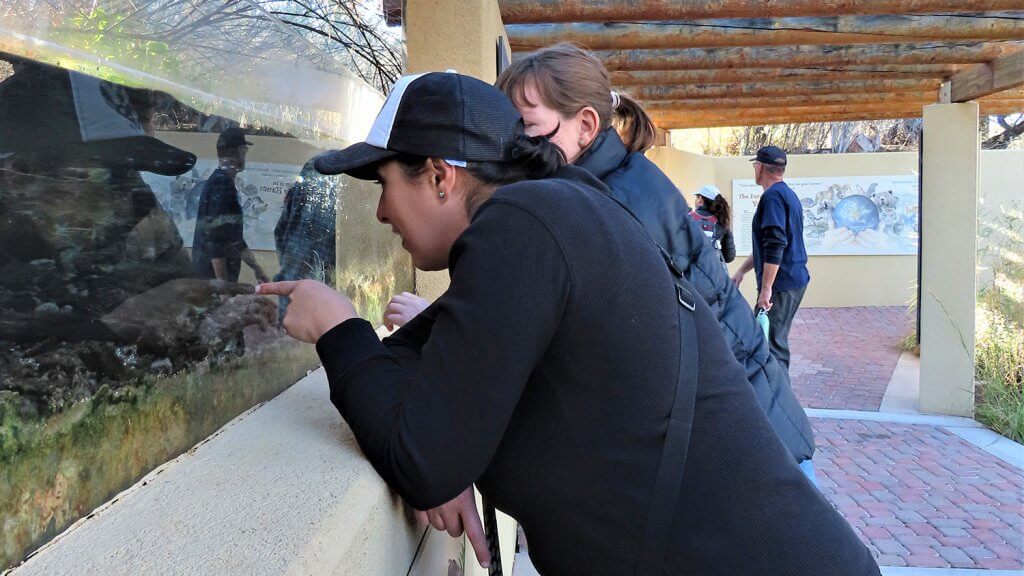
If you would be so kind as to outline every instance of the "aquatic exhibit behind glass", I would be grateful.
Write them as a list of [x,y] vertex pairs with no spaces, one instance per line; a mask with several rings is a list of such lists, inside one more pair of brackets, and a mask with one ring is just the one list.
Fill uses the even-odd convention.
[[348,293],[364,316],[378,320],[391,294],[413,288],[411,261],[389,229],[374,219],[380,187],[346,177],[317,175],[308,161],[319,152],[363,139],[383,97],[326,53],[250,2],[125,1],[48,3],[16,0],[0,8],[0,524],[0,569],[13,564],[158,465],[184,452],[235,416],[287,388],[318,364],[312,348],[288,340],[279,324],[287,302],[253,294],[253,283],[268,279],[318,278]]

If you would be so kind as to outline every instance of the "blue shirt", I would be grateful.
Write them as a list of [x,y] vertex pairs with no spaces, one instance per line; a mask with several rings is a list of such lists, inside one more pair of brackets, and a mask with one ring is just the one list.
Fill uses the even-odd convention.
[[784,182],[778,182],[765,191],[759,202],[752,221],[753,243],[753,255],[758,288],[761,289],[764,260],[765,242],[771,234],[766,231],[773,227],[778,228],[784,235],[786,242],[776,278],[772,287],[773,291],[782,291],[798,289],[807,285],[810,279],[806,265],[807,257],[803,239],[803,209],[798,197]]

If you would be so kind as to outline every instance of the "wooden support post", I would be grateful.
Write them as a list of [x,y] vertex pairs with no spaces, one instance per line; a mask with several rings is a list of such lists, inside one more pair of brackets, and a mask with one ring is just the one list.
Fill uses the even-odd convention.
[[948,81],[944,81],[940,86],[938,92],[938,97],[937,99],[939,103],[951,103],[951,83]]

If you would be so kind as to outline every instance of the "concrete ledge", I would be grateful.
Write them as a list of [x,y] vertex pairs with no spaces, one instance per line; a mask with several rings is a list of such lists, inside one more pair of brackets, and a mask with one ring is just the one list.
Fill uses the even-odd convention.
[[847,410],[815,409],[808,408],[804,410],[809,418],[862,420],[895,423],[928,425],[950,427],[983,428],[983,425],[970,418],[955,416],[951,416],[920,414],[894,413]]
[[[273,400],[237,418],[204,443],[164,465],[41,549],[12,574],[18,576],[65,574],[87,575],[138,574],[298,575],[407,574],[424,532],[413,524],[400,500],[390,491],[361,454],[352,435],[329,402],[325,378],[319,370]],[[452,538],[430,538],[448,547]]]
[[1024,576],[1024,571],[1017,570],[958,569],[954,568],[929,568],[907,567],[882,567],[881,572],[883,576]]
[[989,429],[983,428],[945,427],[948,431],[955,435],[1015,467],[1024,470],[1024,446]]

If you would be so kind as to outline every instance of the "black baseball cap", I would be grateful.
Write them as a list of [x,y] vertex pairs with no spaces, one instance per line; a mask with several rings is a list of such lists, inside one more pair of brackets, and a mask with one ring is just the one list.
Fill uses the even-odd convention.
[[216,146],[219,149],[235,148],[243,146],[252,146],[253,144],[246,140],[246,132],[242,129],[238,127],[232,127],[226,129],[219,135]]
[[759,149],[755,158],[751,159],[751,162],[760,162],[764,164],[779,166],[787,166],[787,156],[785,151],[778,147],[774,146],[766,146]]
[[323,174],[346,174],[364,180],[376,180],[376,168],[380,163],[401,153],[445,159],[448,163],[464,167],[467,161],[508,162],[512,160],[512,147],[521,117],[511,101],[498,89],[478,79],[452,72],[434,72],[401,77],[395,84],[374,122],[366,140],[343,149],[325,152],[314,158],[314,169]]

